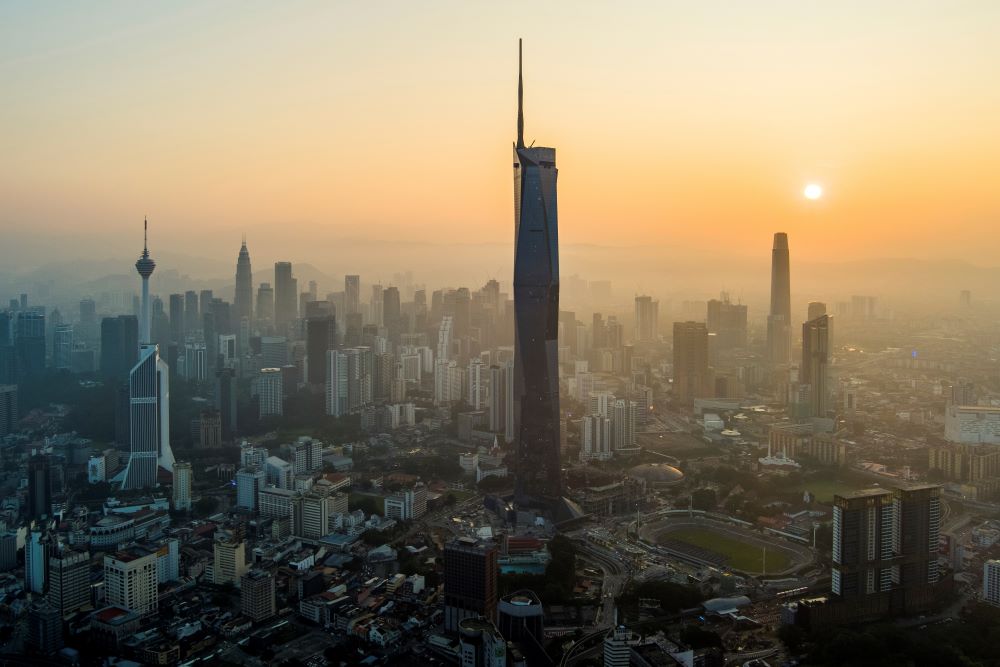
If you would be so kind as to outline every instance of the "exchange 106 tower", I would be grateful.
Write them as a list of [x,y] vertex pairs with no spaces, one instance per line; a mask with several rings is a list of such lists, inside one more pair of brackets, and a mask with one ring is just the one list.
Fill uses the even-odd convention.
[[515,501],[519,506],[555,510],[563,494],[560,461],[558,357],[559,270],[558,265],[558,223],[556,189],[557,173],[554,148],[525,146],[523,114],[523,81],[521,71],[521,45],[519,40],[517,139],[514,150],[515,253],[513,279],[515,317],[514,405],[517,434]]

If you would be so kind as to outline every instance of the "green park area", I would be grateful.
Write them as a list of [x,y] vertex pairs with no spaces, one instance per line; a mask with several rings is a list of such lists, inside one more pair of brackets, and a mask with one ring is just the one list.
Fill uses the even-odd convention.
[[831,503],[835,494],[841,494],[869,487],[873,485],[869,480],[863,479],[848,480],[830,477],[825,479],[806,479],[791,489],[801,494],[807,490],[814,496],[816,501],[823,503]]
[[[676,540],[723,555],[728,558],[728,566],[734,569],[750,572],[763,572],[763,558],[762,549],[758,546],[712,530],[703,528],[683,528],[663,535],[664,539]],[[790,558],[782,551],[768,548],[766,558],[767,572],[780,572],[790,567]]]

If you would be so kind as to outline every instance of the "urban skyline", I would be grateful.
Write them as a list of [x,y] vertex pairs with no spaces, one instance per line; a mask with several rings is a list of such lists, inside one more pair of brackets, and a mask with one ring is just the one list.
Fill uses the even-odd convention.
[[[220,3],[167,9],[126,5],[44,13],[32,6],[1,10],[21,27],[0,50],[0,77],[12,75],[21,94],[0,116],[17,119],[11,212],[20,222],[3,240],[23,256],[0,273],[0,571],[6,613],[0,619],[0,651],[11,664],[148,664],[596,666],[991,665],[1000,619],[1000,304],[971,251],[989,244],[996,201],[978,167],[994,136],[962,105],[996,101],[973,82],[980,58],[996,50],[983,27],[1000,9],[970,0],[948,8],[812,8],[775,1],[754,10],[654,5],[536,7],[525,41],[503,27],[529,7],[433,4],[414,15],[407,6],[235,5]],[[502,243],[494,239],[495,189],[504,164],[493,122],[514,105],[513,220]],[[90,242],[138,240],[138,214],[125,232],[109,213],[144,198],[143,248],[136,263],[102,258],[60,225],[87,226]],[[64,132],[34,129],[70,115],[78,119],[63,158],[46,169],[47,197],[32,195],[37,163]],[[516,106],[493,77],[491,48],[499,34],[518,50]],[[138,131],[153,157],[124,173],[114,158]],[[71,174],[96,128],[107,128],[85,176]],[[46,262],[28,271],[37,242],[55,234]],[[536,145],[535,130],[558,145],[567,188],[559,183],[555,148]],[[415,169],[406,155],[432,137],[436,146]],[[81,95],[68,112],[54,100],[96,87],[106,96]],[[964,112],[963,135],[932,123]],[[404,73],[419,74],[420,86],[388,88]],[[115,98],[148,91],[147,80],[163,80],[149,100]],[[309,42],[333,16],[352,20]],[[267,47],[244,59],[246,46],[265,34]],[[69,206],[74,214],[54,225],[43,218]],[[127,43],[136,47],[127,63],[112,56]],[[930,43],[951,47],[928,61]],[[218,12],[237,8],[223,31]],[[114,177],[114,194],[93,184]],[[442,187],[440,164],[456,175]]]

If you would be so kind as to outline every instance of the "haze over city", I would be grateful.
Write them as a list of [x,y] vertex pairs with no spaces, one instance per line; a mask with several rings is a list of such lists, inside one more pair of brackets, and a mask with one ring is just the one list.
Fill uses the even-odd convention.
[[0,14],[0,339],[0,661],[5,665],[365,666],[561,667],[994,666],[1000,658],[1000,309],[1000,236],[999,5],[993,2],[691,3],[217,2],[199,3],[6,4]]

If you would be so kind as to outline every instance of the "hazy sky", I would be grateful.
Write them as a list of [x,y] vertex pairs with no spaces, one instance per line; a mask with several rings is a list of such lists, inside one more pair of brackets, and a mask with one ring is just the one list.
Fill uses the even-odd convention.
[[[789,231],[796,259],[816,261],[891,256],[962,258],[993,265],[1000,242],[1000,2],[663,2],[239,2],[2,3],[0,15],[0,227],[23,239],[91,235],[103,249],[135,248],[140,220],[148,213],[160,248],[232,261],[245,230],[258,257],[351,263],[337,256],[339,239],[508,244],[512,241],[511,143],[515,132],[516,39],[525,38],[526,137],[558,149],[561,242],[567,244],[662,247],[739,257],[767,255],[773,230]],[[807,182],[821,183],[827,194],[818,202],[807,202],[800,193]]]

